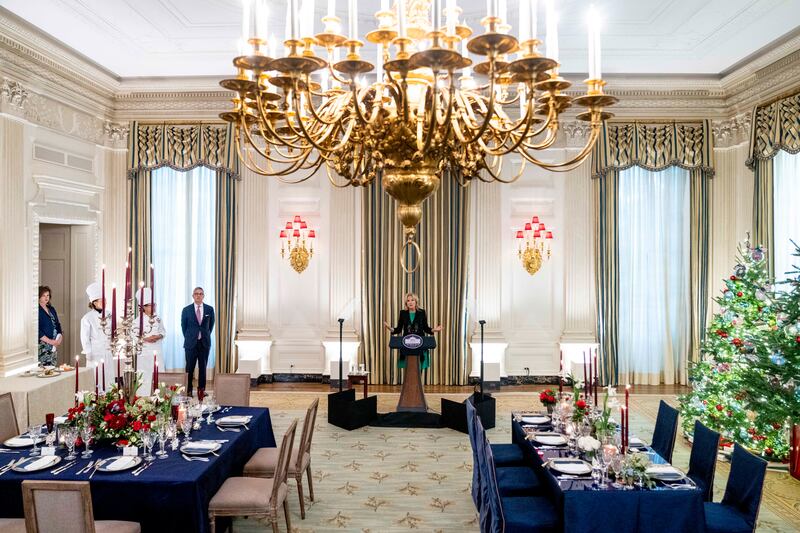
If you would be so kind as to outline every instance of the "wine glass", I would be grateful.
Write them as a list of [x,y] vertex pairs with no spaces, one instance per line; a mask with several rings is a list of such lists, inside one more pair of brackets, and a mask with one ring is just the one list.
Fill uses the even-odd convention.
[[170,420],[167,425],[166,438],[171,441],[171,446],[174,452],[178,447],[178,441],[177,434],[178,427],[177,429],[177,424],[174,420]]
[[214,396],[213,392],[207,392],[204,401],[207,411],[207,416],[206,423],[210,425],[213,423],[213,412],[216,408],[216,400]]
[[64,442],[68,449],[69,453],[64,459],[68,461],[77,459],[77,454],[75,453],[75,449],[76,441],[78,437],[78,428],[69,425],[64,433]]
[[28,426],[28,434],[34,444],[29,454],[31,456],[38,456],[42,453],[38,450],[37,445],[38,441],[41,434],[41,426],[38,424],[33,424]]
[[162,459],[166,459],[168,455],[165,449],[168,431],[168,423],[163,419],[159,420],[155,426],[159,444],[160,450],[155,454],[158,458]]
[[184,417],[181,421],[181,429],[184,434],[184,441],[191,441],[191,436],[190,434],[193,427],[193,422],[191,412],[187,411]]
[[90,448],[90,442],[93,437],[95,428],[87,422],[81,427],[80,432],[80,436],[83,441],[85,445],[85,451],[81,454],[81,458],[90,458],[94,452]]
[[154,442],[154,436],[153,432],[149,429],[141,429],[140,432],[140,438],[145,449],[145,454],[144,461],[151,462],[155,460],[155,456],[151,453]]

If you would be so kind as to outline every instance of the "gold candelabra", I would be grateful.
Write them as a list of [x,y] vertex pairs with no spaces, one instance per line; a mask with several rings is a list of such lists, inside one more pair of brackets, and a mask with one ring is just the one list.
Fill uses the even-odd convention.
[[[303,221],[299,215],[296,215],[292,221],[288,221],[285,226],[280,232],[279,236],[281,240],[281,258],[285,258],[285,254],[288,249],[290,264],[293,269],[299,274],[305,270],[314,254],[313,245],[313,241],[316,237],[316,231],[308,228],[307,222]],[[308,240],[308,248],[306,245]]]
[[[377,46],[377,66],[361,58],[364,41],[358,39],[356,1],[349,1],[349,32],[344,36],[339,18],[332,12],[322,19],[324,31],[313,35],[313,13],[298,13],[297,0],[290,0],[284,54],[266,49],[269,39],[258,11],[264,0],[256,0],[254,17],[245,1],[242,52],[233,61],[237,76],[219,83],[234,93],[232,109],[219,115],[236,126],[235,143],[241,162],[254,172],[292,183],[304,182],[323,166],[333,187],[366,186],[380,178],[385,191],[398,202],[397,214],[404,227],[405,244],[421,254],[413,238],[422,213],[421,203],[437,190],[442,179],[451,179],[464,186],[475,180],[510,183],[521,177],[526,162],[549,170],[566,171],[576,167],[588,156],[598,136],[602,122],[613,115],[603,110],[618,100],[604,92],[599,66],[599,30],[590,26],[590,57],[586,93],[575,98],[564,93],[572,84],[559,75],[557,24],[552,0],[547,1],[547,58],[538,49],[543,42],[536,38],[536,3],[532,0],[520,0],[519,37],[513,36],[497,1],[490,0],[486,17],[481,20],[484,32],[474,37],[470,28],[458,20],[460,12],[453,0],[447,0],[446,22],[443,26],[441,0],[397,0],[391,9],[387,6],[376,14],[377,28],[365,34],[365,40]],[[573,105],[583,109],[576,118],[591,124],[589,139],[577,155],[564,162],[545,162],[535,155],[556,142],[560,115]],[[512,171],[503,169],[503,156],[513,153],[522,156],[522,168]],[[364,76],[377,69],[374,83]],[[305,31],[301,32],[299,18],[305,21]],[[323,48],[326,58],[317,55],[318,48]],[[265,162],[261,164],[253,154],[260,154]],[[480,60],[474,65],[470,54]]]
[[524,269],[531,275],[536,274],[540,269],[544,261],[550,259],[551,255],[551,248],[550,243],[553,238],[552,230],[546,229],[545,224],[540,221],[538,216],[533,216],[531,222],[526,222],[521,230],[517,230],[516,235],[518,242],[518,256]]

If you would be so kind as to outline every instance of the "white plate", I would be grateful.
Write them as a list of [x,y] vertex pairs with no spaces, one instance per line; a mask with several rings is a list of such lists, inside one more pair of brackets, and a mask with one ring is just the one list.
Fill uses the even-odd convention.
[[42,372],[36,374],[36,377],[41,378],[50,378],[60,376],[61,372],[56,370],[49,374]]
[[521,417],[521,422],[524,423],[538,425],[551,423],[551,419],[547,416],[543,415],[536,415],[534,416],[525,416]]
[[110,473],[128,470],[137,466],[142,463],[142,458],[138,456],[119,456],[117,457],[109,458],[101,461],[101,463],[97,470],[103,472],[110,472]]
[[685,477],[684,473],[674,467],[667,465],[653,465],[647,468],[646,473],[650,478],[662,481],[678,481],[684,479]]
[[567,442],[563,435],[556,433],[535,433],[531,434],[529,438],[541,444],[546,445],[563,445],[567,444]]
[[213,409],[209,409],[208,405],[203,405],[202,408],[203,413],[205,414],[210,413],[208,412],[214,413],[218,412],[221,408],[221,406],[220,405],[216,405]]
[[[180,449],[181,452],[187,455],[196,455],[200,456],[209,454],[213,452],[217,452],[221,447],[221,443],[207,442],[194,442],[190,441],[190,442],[183,444]],[[202,446],[198,446],[199,443]]]
[[[21,435],[19,436],[13,437],[3,442],[4,446],[12,448],[18,448],[29,447],[33,445],[33,439],[27,435],[23,436]],[[41,435],[36,439],[37,444],[42,442],[45,440],[45,436]]]
[[28,370],[18,375],[21,377],[32,377],[37,375],[39,371],[38,369],[36,370]]
[[576,475],[581,475],[590,474],[592,471],[591,465],[579,459],[552,459],[549,464],[551,469],[565,474]]
[[31,457],[26,459],[21,463],[16,465],[12,468],[15,472],[26,473],[41,471],[52,467],[61,462],[62,458],[59,456],[46,456],[44,457]]
[[252,417],[248,416],[237,416],[233,416],[225,417],[216,420],[216,425],[223,427],[237,427],[245,425],[250,423]]

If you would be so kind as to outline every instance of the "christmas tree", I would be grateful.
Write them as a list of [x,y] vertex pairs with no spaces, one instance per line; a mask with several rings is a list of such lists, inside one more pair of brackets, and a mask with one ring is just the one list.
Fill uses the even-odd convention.
[[[752,391],[759,389],[764,380],[760,372],[754,369],[754,364],[773,353],[777,314],[775,293],[767,270],[764,250],[746,241],[739,246],[738,263],[725,283],[726,287],[721,296],[715,299],[721,310],[713,316],[701,348],[701,360],[692,364],[690,370],[691,392],[679,398],[684,431],[690,434],[696,419],[721,434],[728,443],[736,442],[770,459],[781,459],[789,455],[784,420],[776,410],[761,411],[760,406],[764,397]],[[754,380],[759,383],[754,387]]]
[[794,243],[796,249],[794,254],[798,259],[788,280],[779,284],[776,291],[777,322],[771,333],[771,350],[759,352],[743,377],[749,385],[748,390],[753,408],[758,410],[759,415],[774,421],[785,423],[787,431],[790,424],[800,424],[800,268],[800,248]]

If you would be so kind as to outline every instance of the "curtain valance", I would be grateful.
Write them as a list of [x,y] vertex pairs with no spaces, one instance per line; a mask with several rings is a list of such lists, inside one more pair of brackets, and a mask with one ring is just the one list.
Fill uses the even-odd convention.
[[752,124],[749,156],[746,165],[755,171],[758,161],[771,160],[781,149],[790,153],[800,153],[800,93],[754,108]]
[[656,124],[634,123],[604,123],[601,133],[594,147],[592,157],[592,178],[602,178],[611,170],[618,171],[637,166],[654,171],[661,171],[673,165],[690,170],[701,170],[706,177],[714,176],[713,142],[709,120],[694,123],[672,123]]
[[169,124],[141,124],[135,121],[131,125],[129,140],[128,177],[133,177],[138,171],[154,169],[165,166],[184,171],[203,165],[214,170],[223,171],[231,178],[239,179],[239,160],[236,152],[233,128],[232,124],[193,124],[189,125]]

